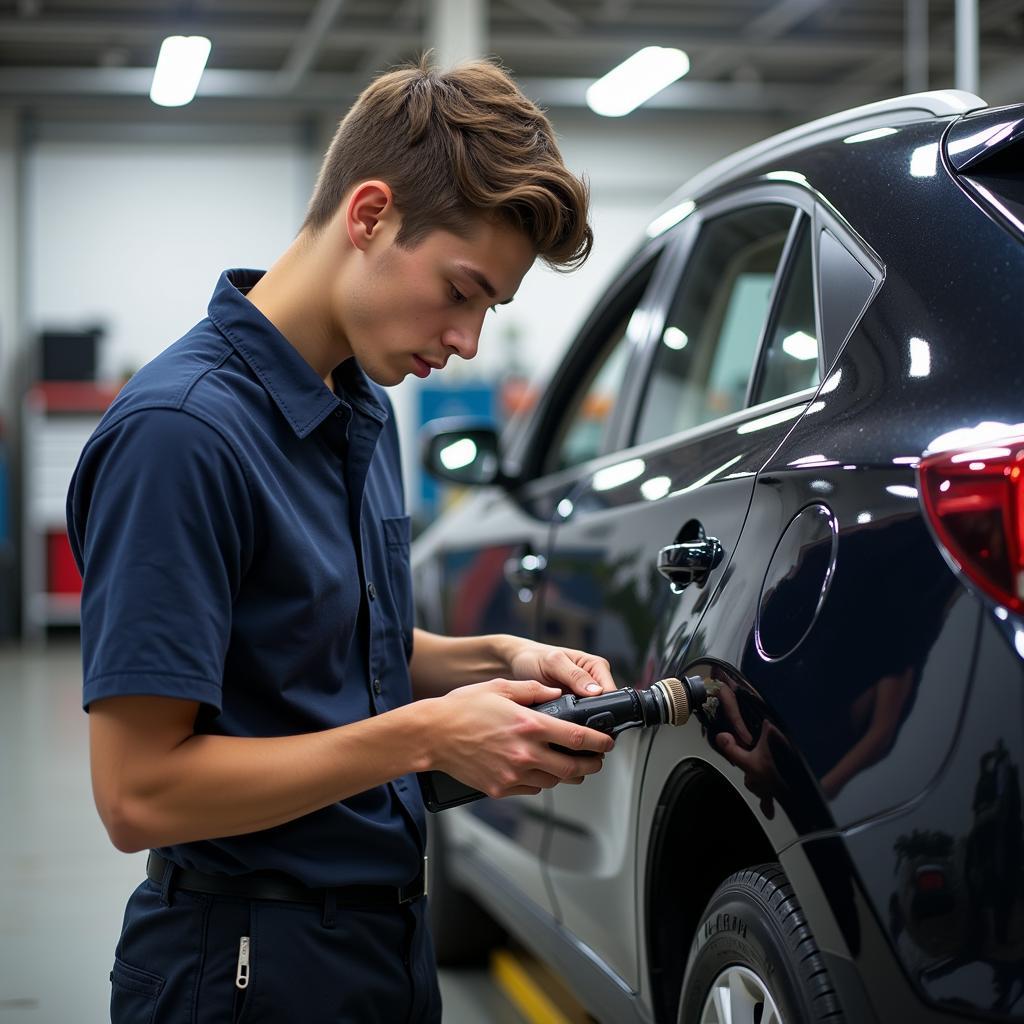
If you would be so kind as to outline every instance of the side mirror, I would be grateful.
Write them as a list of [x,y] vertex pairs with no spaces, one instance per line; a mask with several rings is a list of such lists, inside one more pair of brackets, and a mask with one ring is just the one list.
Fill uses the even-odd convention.
[[500,466],[499,436],[493,425],[485,420],[455,417],[432,421],[423,427],[420,434],[424,468],[436,478],[464,485],[480,486],[503,482],[504,478]]

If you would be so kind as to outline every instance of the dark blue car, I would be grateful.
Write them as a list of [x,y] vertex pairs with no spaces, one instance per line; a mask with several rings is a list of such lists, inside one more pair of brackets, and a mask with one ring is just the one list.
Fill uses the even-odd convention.
[[684,1024],[1024,1020],[1024,859],[1020,782],[1024,731],[1024,105],[993,110],[968,93],[945,91],[900,98],[827,118],[761,143],[710,168],[674,197],[581,330],[531,415],[500,438],[481,423],[447,422],[430,431],[427,460],[439,474],[480,488],[418,540],[414,557],[421,625],[445,633],[511,632],[604,655],[620,685],[647,687],[664,676],[701,676],[709,697],[687,725],[623,733],[598,776],[530,798],[479,801],[433,816],[434,906],[440,956],[450,962],[482,952],[499,923],[556,970],[598,1021]]

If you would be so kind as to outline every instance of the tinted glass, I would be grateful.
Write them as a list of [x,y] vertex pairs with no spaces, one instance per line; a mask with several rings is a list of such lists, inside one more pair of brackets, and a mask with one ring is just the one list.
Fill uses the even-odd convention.
[[613,409],[625,375],[631,349],[630,323],[654,269],[653,260],[627,284],[619,301],[609,308],[608,329],[598,331],[585,345],[591,356],[582,355],[586,368],[578,387],[566,404],[566,414],[556,429],[550,455],[545,462],[545,472],[553,472],[586,462],[604,452]]
[[794,213],[791,207],[764,206],[747,208],[710,220],[702,229],[669,312],[653,363],[635,439],[640,443],[675,433],[742,408],[758,345],[769,308],[773,283]]
[[819,383],[819,350],[814,305],[814,286],[810,232],[805,218],[791,256],[782,290],[778,315],[765,351],[763,368],[754,402],[760,402],[790,394]]
[[875,279],[848,250],[829,231],[825,230],[820,233],[819,250],[819,276],[821,293],[822,338],[827,365],[834,359],[865,306],[875,286]]

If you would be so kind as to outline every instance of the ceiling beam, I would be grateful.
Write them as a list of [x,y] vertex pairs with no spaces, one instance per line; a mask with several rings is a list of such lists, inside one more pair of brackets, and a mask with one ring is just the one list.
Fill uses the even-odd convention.
[[[1024,44],[1015,43],[1007,37],[1007,45],[995,47],[983,39],[979,43],[986,60],[981,70],[981,97],[994,104],[1016,101],[1024,92],[1024,59]],[[836,78],[815,106],[815,110],[827,113],[850,106],[851,89],[858,92],[876,76],[888,81],[886,73],[892,55],[881,51],[876,57],[867,59],[863,65],[847,75]],[[956,20],[955,15],[938,23],[930,34],[929,66],[952,70],[954,65],[954,49]],[[1008,23],[1024,13],[1024,0],[989,0],[979,11],[980,28],[992,31],[1004,30]],[[881,98],[882,93],[892,94],[894,88],[878,89],[873,98]],[[987,85],[992,90],[992,97],[986,94]]]
[[[367,54],[359,63],[357,72],[366,77],[378,74],[402,59],[407,51],[397,46],[392,38],[385,42],[369,49]],[[403,0],[394,14],[392,21],[393,26],[399,35],[409,35],[419,24],[421,9],[421,0]]]
[[279,88],[283,91],[292,92],[314,65],[323,45],[323,41],[343,7],[345,0],[318,0],[316,5],[305,27],[293,44],[279,72]]
[[[780,37],[823,5],[826,0],[781,0],[746,25],[740,37],[740,41],[754,42],[760,45]],[[714,50],[710,50],[701,55],[696,63],[694,70],[699,77],[712,77],[737,70],[750,56],[750,48],[729,46]]]
[[[0,67],[0,100],[27,102],[46,98],[147,97],[152,79],[151,68],[97,68],[81,69]],[[327,107],[336,111],[350,102],[366,84],[362,75],[310,73],[288,97],[279,91],[277,72],[207,69],[200,84],[196,99],[230,99],[250,103],[284,99],[305,107]],[[715,83],[679,81],[646,102],[645,108],[664,110],[702,110],[797,113],[806,108],[806,87],[802,85]],[[585,108],[585,91],[592,81],[588,78],[523,78],[518,80],[523,92],[547,108]]]
[[754,38],[776,38],[807,18],[825,4],[825,0],[781,0],[747,24],[744,34]]
[[603,0],[601,8],[597,16],[604,20],[615,20],[620,18],[626,14],[630,6],[631,0]]
[[[590,28],[575,35],[555,38],[531,32],[504,30],[495,25],[491,37],[491,48],[501,55],[584,56],[619,59],[650,43],[652,31],[657,31],[661,45],[678,46],[693,54],[712,49],[726,49],[753,56],[764,54],[783,59],[820,58],[823,62],[835,59],[869,59],[888,51],[902,56],[902,40],[891,36],[835,33],[802,39],[737,37],[735,33],[656,28],[639,29],[634,22],[626,32],[610,27]],[[0,42],[46,44],[78,43],[156,46],[166,35],[181,32],[181,24],[164,19],[66,20],[52,17],[36,20],[0,17]],[[260,24],[203,20],[195,26],[211,38],[215,47],[275,49],[296,46],[306,27],[291,19],[267,20]],[[354,25],[325,33],[322,40],[323,50],[352,51],[389,44],[400,52],[415,50],[423,44],[421,34],[391,24],[378,28]],[[1010,40],[1002,41],[982,40],[985,54],[995,57],[1020,57],[1021,47]]]
[[564,35],[570,32],[577,31],[582,27],[582,21],[575,13],[550,0],[504,0],[506,6],[516,10],[559,35]]

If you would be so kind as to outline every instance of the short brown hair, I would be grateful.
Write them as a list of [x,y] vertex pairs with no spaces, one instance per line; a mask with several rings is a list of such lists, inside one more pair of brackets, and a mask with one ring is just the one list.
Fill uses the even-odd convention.
[[586,260],[594,241],[588,221],[589,185],[567,169],[556,144],[553,129],[542,111],[520,91],[504,68],[492,60],[470,61],[444,72],[430,67],[426,55],[417,63],[382,74],[365,89],[338,127],[323,162],[303,226],[317,234],[331,220],[349,189],[360,181],[376,178],[388,182],[403,223],[395,242],[412,249],[432,230],[444,229],[464,236],[479,215],[495,216],[526,233],[538,257],[555,269],[575,269]]

